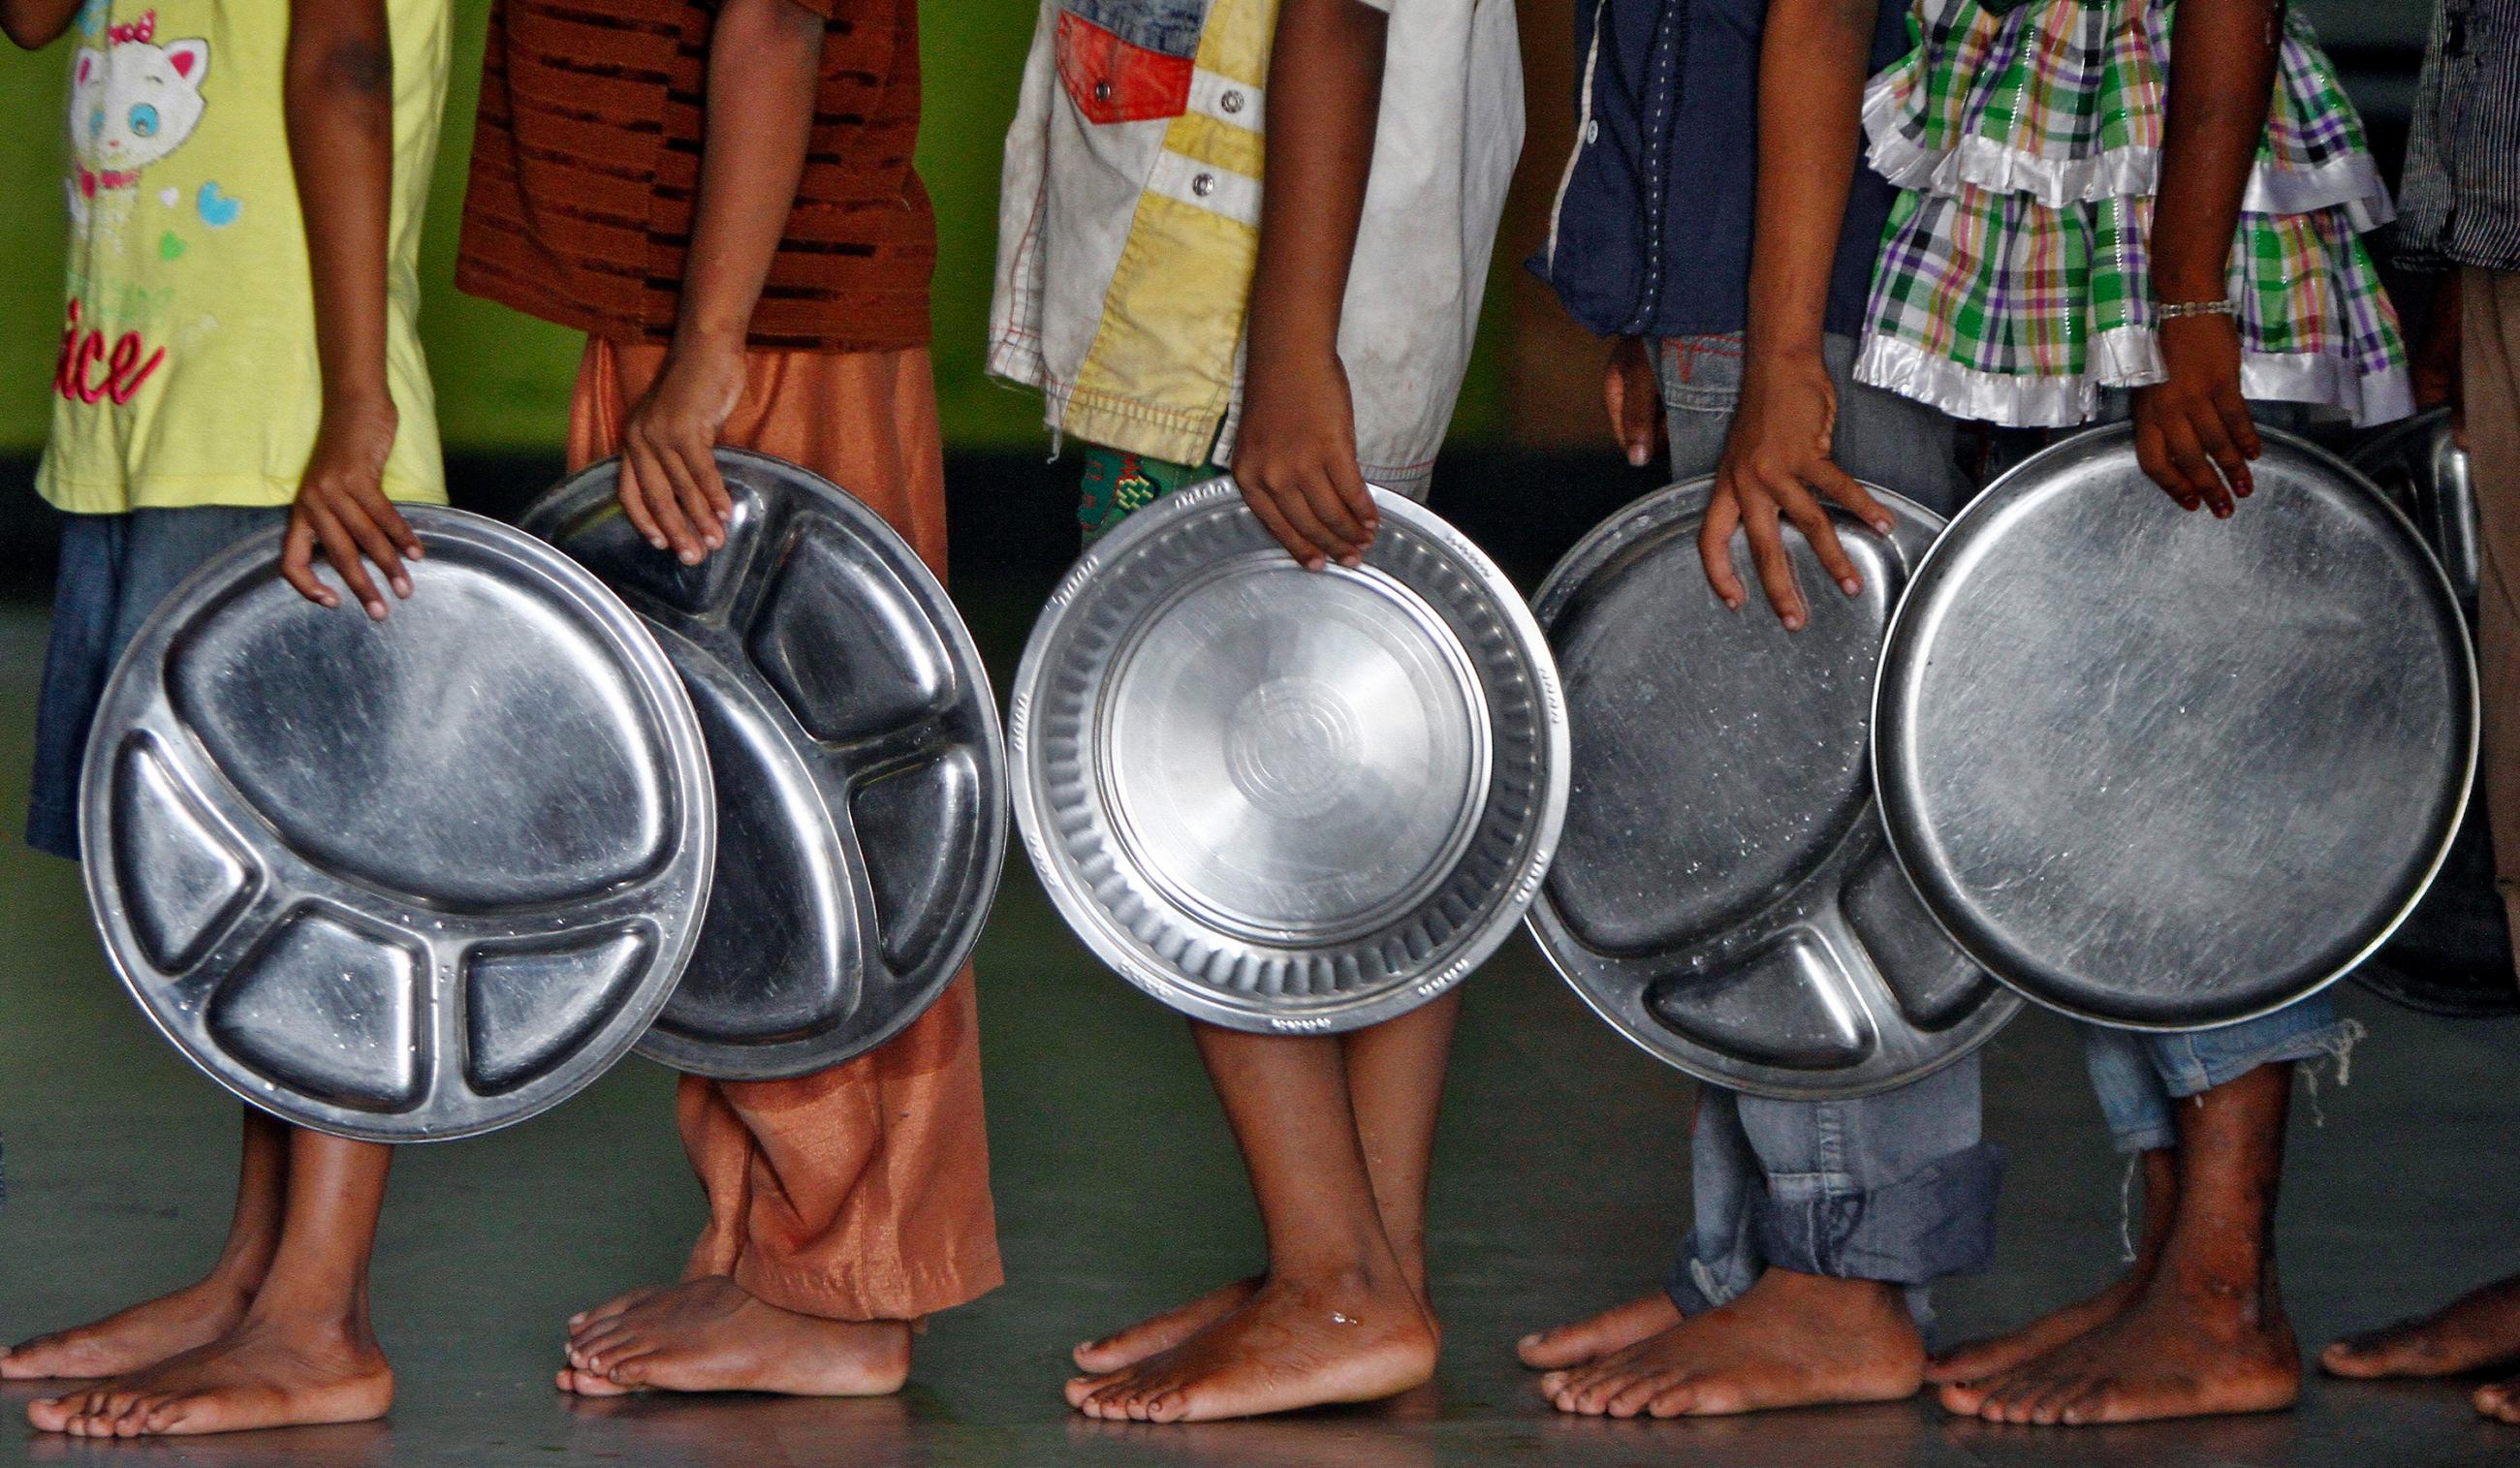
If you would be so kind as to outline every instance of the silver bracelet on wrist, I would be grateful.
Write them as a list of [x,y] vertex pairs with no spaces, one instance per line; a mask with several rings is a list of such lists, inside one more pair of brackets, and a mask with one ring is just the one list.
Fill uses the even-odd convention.
[[2156,302],[2156,310],[2159,318],[2164,321],[2190,317],[2213,315],[2236,317],[2239,308],[2229,299],[2179,302]]

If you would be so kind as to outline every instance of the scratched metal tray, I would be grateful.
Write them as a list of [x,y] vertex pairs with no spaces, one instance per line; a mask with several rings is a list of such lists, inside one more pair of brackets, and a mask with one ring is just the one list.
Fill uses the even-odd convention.
[[602,576],[653,628],[688,688],[708,739],[720,812],[716,896],[680,988],[640,1049],[680,1070],[724,1079],[779,1079],[810,1074],[853,1058],[900,1033],[935,1000],[968,956],[992,905],[1006,842],[1005,756],[993,694],[975,647],[941,585],[897,533],[862,502],[812,472],[769,456],[721,448],[717,462],[735,505],[726,546],[694,568],[644,542],[617,508],[615,461],[595,465],[538,500],[521,521]]
[[[1866,585],[1859,598],[1840,597],[1798,533],[1786,541],[1812,611],[1804,631],[1788,634],[1761,601],[1734,613],[1709,588],[1696,546],[1713,482],[1702,478],[1650,494],[1601,522],[1549,574],[1534,602],[1561,668],[1573,739],[1572,790],[1558,857],[1528,920],[1545,954],[1593,1009],[1644,1050],[1697,1078],[1762,1095],[1803,1099],[1863,1095],[1918,1079],[1973,1051],[2017,1013],[2021,1001],[1951,945],[1918,904],[1881,840],[1865,751],[1872,678],[1891,606],[1942,524],[1931,512],[1875,487],[1898,523],[1887,538],[1843,512],[1832,519]],[[1735,566],[1754,589],[1745,542],[1735,541]]]
[[2455,443],[2449,408],[2438,408],[2406,420],[2372,436],[2354,451],[2348,459],[2410,519],[2439,561],[2463,604],[2474,606],[2480,583],[2482,548],[2477,506],[2468,454]]
[[2253,495],[2228,522],[2180,510],[2142,475],[2124,425],[2085,432],[2023,463],[1963,511],[1923,564],[1892,624],[1876,693],[1874,771],[1890,841],[1928,908],[1964,950],[2031,998],[2077,1016],[2129,1028],[2182,1029],[2239,1022],[2318,991],[2370,955],[2421,898],[2448,852],[2469,793],[2477,733],[2476,691],[2464,626],[2448,581],[2408,523],[2340,461],[2299,440],[2268,432]]
[[1306,572],[1268,537],[1228,479],[1182,490],[1136,513],[1076,562],[1031,634],[1012,700],[1011,769],[1018,825],[1045,886],[1072,928],[1126,979],[1175,1009],[1223,1026],[1261,1032],[1343,1032],[1395,1016],[1449,990],[1503,941],[1529,903],[1552,853],[1565,807],[1567,733],[1554,671],[1538,628],[1505,577],[1460,533],[1418,505],[1376,490],[1382,528],[1361,568]]
[[241,542],[185,582],[144,627],[109,683],[86,757],[81,805],[86,885],[109,955],[142,1010],[197,1064],[234,1091],[294,1124],[376,1141],[461,1137],[512,1124],[564,1100],[626,1054],[667,1000],[689,955],[708,890],[715,819],[699,724],[656,643],[613,595],[543,543],[477,515],[415,506],[404,511],[428,554],[411,567],[415,595],[375,625],[349,600],[333,611],[310,604],[276,576],[279,531]]

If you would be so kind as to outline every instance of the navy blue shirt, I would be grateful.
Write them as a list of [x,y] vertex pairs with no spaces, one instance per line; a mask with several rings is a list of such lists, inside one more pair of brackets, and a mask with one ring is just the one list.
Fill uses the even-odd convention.
[[[1579,0],[1576,42],[1579,72],[1578,144],[1543,252],[1530,262],[1580,323],[1602,334],[1672,335],[1737,332],[1745,328],[1757,153],[1758,63],[1767,0]],[[1880,235],[1896,191],[1868,165],[1860,164],[1838,243],[1824,323],[1828,332],[1859,334]],[[1908,50],[1904,0],[1881,0],[1868,69],[1876,73]]]

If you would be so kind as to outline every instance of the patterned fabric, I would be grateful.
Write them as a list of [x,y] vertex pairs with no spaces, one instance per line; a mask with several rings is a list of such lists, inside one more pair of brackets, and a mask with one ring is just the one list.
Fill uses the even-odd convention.
[[[455,280],[459,289],[608,340],[666,342],[676,324],[698,194],[716,0],[499,0],[491,9]],[[807,159],[747,335],[754,349],[889,351],[927,344],[935,239],[931,204],[914,165],[921,93],[917,0],[796,0],[826,20]]]
[[2403,218],[2396,244],[2401,260],[2409,267],[2437,269],[2452,263],[2502,271],[2520,270],[2520,7],[2503,0],[2440,0],[2418,87],[2405,174]]
[[[1042,392],[1052,434],[1177,462],[1232,462],[1242,393],[1244,319],[1258,245],[1277,0],[1038,0],[1038,20],[1005,145],[987,372]],[[1352,391],[1360,465],[1374,483],[1422,496],[1458,398],[1477,327],[1496,231],[1522,136],[1522,83],[1512,0],[1365,0],[1389,10],[1379,122],[1336,343]]]
[[1084,544],[1091,546],[1132,512],[1180,488],[1216,477],[1222,471],[1212,467],[1178,463],[1102,447],[1088,447],[1084,457],[1078,516]]
[[[1906,191],[1892,212],[1874,280],[1859,378],[1962,415],[2018,426],[2071,426],[2096,412],[2102,390],[2162,381],[2149,275],[2149,231],[2161,154],[2172,6],[2137,0],[2043,0],[1998,16],[1976,0],[1916,0],[1913,52],[1874,79],[1865,105],[1872,163]],[[2305,22],[2292,17],[2279,52],[2276,94],[2235,239],[2228,281],[2243,342],[2242,389],[2251,399],[2331,404],[2368,424],[2412,411],[2397,319],[2358,235],[2389,219],[2390,202],[2365,147],[2361,124]]]

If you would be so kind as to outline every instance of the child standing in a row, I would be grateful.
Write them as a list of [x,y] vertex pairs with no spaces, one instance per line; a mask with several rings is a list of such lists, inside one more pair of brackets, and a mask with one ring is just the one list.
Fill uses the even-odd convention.
[[[149,612],[194,569],[244,536],[287,525],[283,574],[311,600],[332,607],[340,598],[311,567],[319,549],[367,616],[383,620],[421,547],[390,502],[444,499],[431,394],[416,333],[418,244],[446,74],[446,0],[0,0],[0,20],[18,44],[38,48],[77,25],[71,53],[68,289],[52,423],[37,487],[64,514],[59,581],[40,706],[29,844],[75,859],[79,763],[107,675]],[[103,1379],[80,1391],[28,1403],[36,1427],[89,1438],[212,1432],[382,1416],[394,1387],[368,1317],[367,1272],[391,1149],[288,1126],[248,1105],[233,1229],[211,1272],[188,1288],[0,1354],[0,1377]]]
[[[1089,538],[1158,495],[1228,464],[1260,521],[1307,567],[1356,563],[1376,530],[1366,481],[1422,498],[1465,371],[1493,239],[1522,130],[1512,5],[1396,0],[1045,0],[1007,151],[990,370],[1046,391],[1049,426],[1088,443],[1082,521]],[[1391,1397],[1429,1379],[1439,1338],[1426,1279],[1425,1200],[1435,1119],[1459,1000],[1451,994],[1399,1018],[1344,1037],[1251,1035],[1193,1021],[1192,1033],[1246,1160],[1267,1236],[1266,1269],[1078,1350],[1067,1401],[1089,1416],[1168,1423]]]

